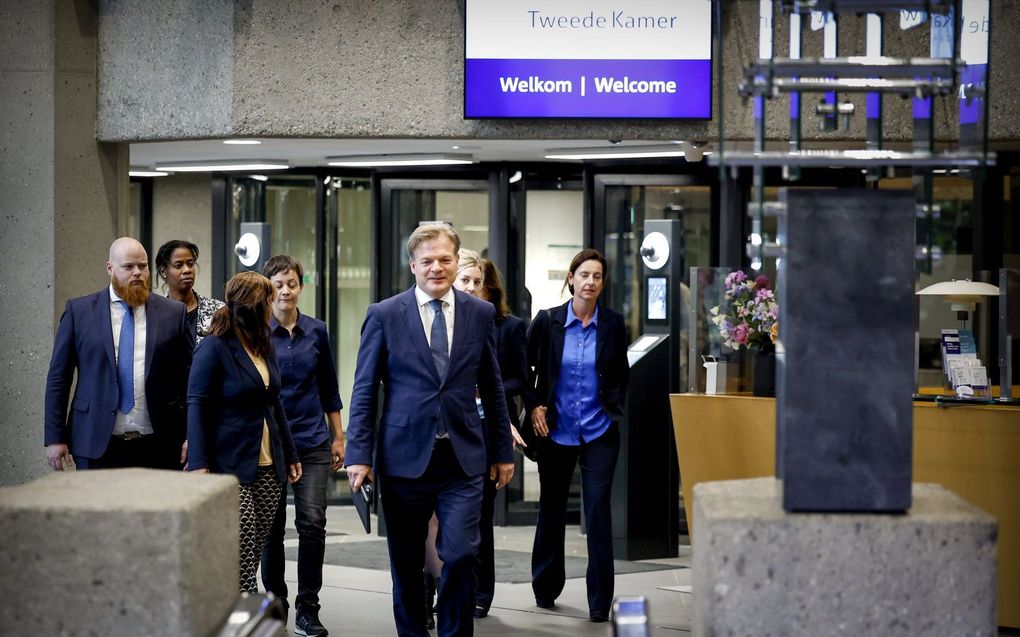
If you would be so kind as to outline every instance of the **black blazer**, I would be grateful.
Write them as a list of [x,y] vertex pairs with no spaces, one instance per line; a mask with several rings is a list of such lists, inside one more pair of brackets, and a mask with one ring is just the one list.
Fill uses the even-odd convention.
[[280,482],[287,482],[287,465],[299,462],[289,427],[280,402],[280,376],[276,360],[271,349],[266,361],[271,379],[267,390],[261,376],[240,342],[234,335],[221,337],[211,335],[203,339],[196,349],[188,387],[188,469],[208,468],[212,473],[228,473],[237,476],[242,485],[256,481],[264,421],[268,423],[275,471]]
[[[555,390],[559,375],[563,353],[567,304],[540,312],[534,319],[528,333],[528,364],[531,368],[528,386],[524,395],[526,405],[529,413],[537,406],[543,405],[547,407],[546,420],[550,427],[554,427],[556,422]],[[629,376],[629,366],[627,358],[627,335],[622,315],[603,306],[599,306],[596,339],[596,369],[599,381],[599,398],[605,413],[615,422],[622,420]]]
[[518,410],[514,403],[514,397],[522,394],[526,387],[528,376],[526,328],[523,320],[513,315],[508,315],[496,324],[496,351],[511,424],[516,427],[520,426]]

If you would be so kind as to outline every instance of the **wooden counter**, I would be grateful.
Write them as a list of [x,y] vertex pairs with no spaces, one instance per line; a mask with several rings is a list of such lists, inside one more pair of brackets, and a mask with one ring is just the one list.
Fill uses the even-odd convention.
[[[969,406],[939,407],[932,403],[915,402],[913,479],[918,482],[937,482],[998,519],[999,625],[1020,628],[1020,407],[992,406]],[[693,529],[693,487],[697,482],[774,476],[775,444],[775,399],[744,396],[673,394],[671,404],[684,503],[689,528]]]

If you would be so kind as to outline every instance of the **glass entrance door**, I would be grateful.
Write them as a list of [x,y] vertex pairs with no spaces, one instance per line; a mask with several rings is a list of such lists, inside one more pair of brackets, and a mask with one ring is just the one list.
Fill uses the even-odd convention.
[[462,246],[486,255],[489,247],[489,223],[490,195],[487,181],[463,179],[384,179],[380,181],[379,256],[379,299],[387,298],[411,287],[413,278],[409,270],[406,243],[414,229],[421,223],[427,221],[444,221],[450,223],[460,236]]
[[[689,267],[710,265],[712,240],[711,233],[712,187],[690,176],[642,175],[596,175],[594,179],[594,211],[592,239],[596,247],[603,251],[610,266],[603,302],[609,307],[623,314],[629,337],[633,341],[641,332],[642,322],[640,312],[646,291],[639,248],[643,239],[645,221],[653,219],[678,219],[682,224],[682,245],[679,252],[684,278],[676,287],[675,293],[689,299]],[[686,378],[686,359],[681,357],[679,378]]]

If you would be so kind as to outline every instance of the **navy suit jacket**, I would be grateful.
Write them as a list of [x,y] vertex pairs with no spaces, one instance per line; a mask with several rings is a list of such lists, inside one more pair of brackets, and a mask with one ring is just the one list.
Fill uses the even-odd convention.
[[[382,475],[415,479],[425,472],[433,450],[440,414],[444,417],[455,454],[464,473],[470,477],[485,474],[489,464],[514,462],[506,404],[496,355],[494,309],[491,304],[459,291],[454,291],[454,331],[447,376],[442,382],[434,365],[413,288],[369,307],[363,327],[349,414],[347,433],[346,465],[371,465]],[[377,395],[380,382],[385,390],[378,434],[376,430]],[[480,394],[486,417],[483,427],[475,402],[476,385]]]
[[[47,381],[45,405],[45,444],[68,443],[72,454],[91,459],[101,458],[110,440],[116,417],[119,390],[111,320],[109,287],[93,294],[68,300],[56,333]],[[186,323],[185,304],[151,293],[146,304],[145,396],[151,423],[155,433],[167,446],[179,449],[185,438],[186,426],[186,389],[192,358],[192,345]],[[77,376],[70,412],[66,409],[76,370]]]
[[280,482],[287,482],[287,465],[299,462],[290,430],[280,400],[280,374],[272,348],[266,361],[269,372],[269,388],[265,386],[261,376],[237,337],[231,335],[219,336],[211,335],[204,338],[197,348],[188,386],[188,470],[207,468],[214,473],[234,474],[243,485],[256,481],[264,423],[268,423],[275,471]]
[[528,373],[526,342],[526,329],[523,320],[513,315],[508,315],[496,325],[496,336],[497,356],[511,424],[516,427],[520,426],[518,409],[514,403],[514,397],[521,395],[527,385]]
[[[551,429],[557,420],[555,391],[561,368],[565,338],[565,322],[567,314],[567,303],[541,312],[533,320],[528,335],[528,364],[533,368],[524,397],[529,414],[536,406],[544,405],[548,408],[546,419]],[[601,305],[598,309],[598,322],[596,332],[596,357],[595,364],[599,382],[599,396],[602,407],[611,420],[618,422],[623,419],[627,386],[629,379],[629,365],[627,357],[627,335],[622,315]]]

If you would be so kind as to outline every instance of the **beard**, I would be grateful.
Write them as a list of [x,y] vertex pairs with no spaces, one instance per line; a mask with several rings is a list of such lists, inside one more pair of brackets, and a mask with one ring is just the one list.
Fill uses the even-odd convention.
[[141,279],[140,284],[130,284],[124,287],[115,277],[110,279],[115,293],[123,300],[127,302],[132,308],[138,307],[145,304],[148,299],[150,293],[148,276],[145,276]]

